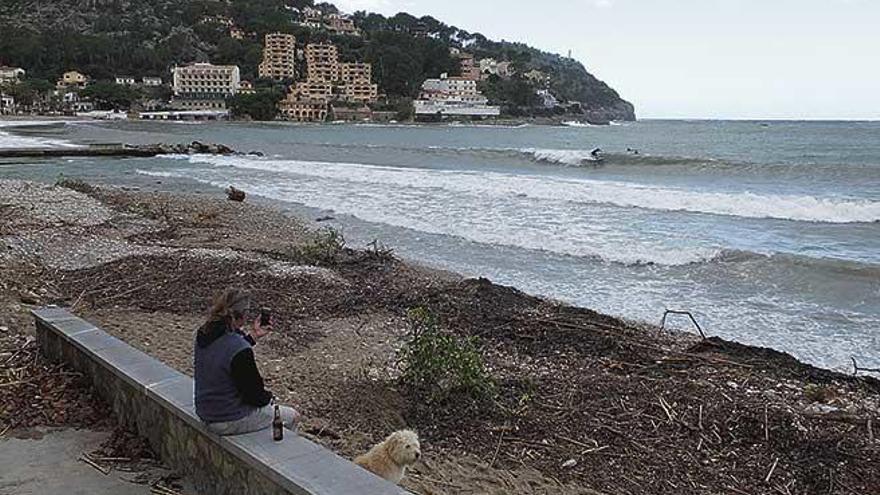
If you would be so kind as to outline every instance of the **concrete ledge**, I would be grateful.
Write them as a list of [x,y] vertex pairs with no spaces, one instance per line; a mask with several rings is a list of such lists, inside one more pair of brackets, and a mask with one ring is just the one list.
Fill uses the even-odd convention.
[[199,493],[249,495],[280,494],[317,495],[404,495],[408,493],[316,444],[289,432],[283,442],[273,442],[269,430],[239,436],[221,437],[211,433],[194,412],[193,380],[61,308],[44,308],[33,311],[41,353],[48,358],[65,362],[91,379],[97,391],[111,406],[120,423],[135,430],[146,439],[165,462],[191,476]]

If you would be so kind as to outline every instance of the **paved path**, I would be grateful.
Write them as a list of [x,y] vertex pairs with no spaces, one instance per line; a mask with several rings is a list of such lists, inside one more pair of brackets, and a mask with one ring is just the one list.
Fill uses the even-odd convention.
[[[49,494],[84,495],[150,495],[150,485],[139,485],[124,481],[121,476],[132,478],[137,474],[114,471],[106,476],[78,459],[82,453],[94,450],[109,436],[109,432],[67,429],[35,429],[10,433],[0,441],[0,495],[44,495]],[[162,469],[156,469],[155,475],[167,474]],[[183,492],[189,495],[195,493],[189,488]]]

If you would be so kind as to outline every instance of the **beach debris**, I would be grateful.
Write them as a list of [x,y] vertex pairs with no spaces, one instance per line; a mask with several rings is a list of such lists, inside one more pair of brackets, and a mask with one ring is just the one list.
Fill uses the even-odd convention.
[[234,187],[230,185],[227,189],[226,192],[228,200],[232,201],[241,202],[245,200],[246,196],[245,192]]
[[661,322],[661,329],[665,329],[667,318],[670,314],[675,315],[683,315],[688,316],[695,327],[699,332],[699,333],[704,340],[707,338],[703,330],[691,312],[687,311],[677,310],[671,310],[667,309],[664,313]]
[[323,222],[335,220],[335,217],[331,216],[323,216],[321,217],[317,218],[316,217],[315,222]]
[[571,468],[576,466],[578,462],[574,459],[569,459],[562,463],[562,467],[565,468]]
[[106,476],[109,475],[112,470],[111,468],[101,465],[95,462],[88,454],[85,453],[80,456],[79,460],[80,460],[94,468]]
[[859,366],[855,358],[856,357],[851,357],[852,362],[854,370],[853,372],[853,376],[857,375],[860,371],[864,372],[875,373],[880,373],[880,368],[864,368]]
[[34,293],[30,291],[24,291],[20,293],[19,298],[22,303],[32,305],[37,305],[40,301],[40,297]]

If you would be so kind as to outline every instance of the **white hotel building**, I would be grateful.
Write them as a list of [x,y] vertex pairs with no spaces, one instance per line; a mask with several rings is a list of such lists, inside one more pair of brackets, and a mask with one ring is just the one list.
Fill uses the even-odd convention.
[[420,98],[413,101],[415,116],[446,116],[490,117],[500,115],[500,107],[488,105],[488,99],[477,90],[477,81],[460,77],[449,77],[443,73],[439,79],[428,79],[423,83]]
[[213,65],[208,63],[196,63],[182,67],[175,67],[172,71],[173,77],[172,88],[174,96],[173,106],[187,110],[212,110],[225,109],[225,99],[238,93],[240,88],[240,72],[239,67],[234,65],[224,66]]

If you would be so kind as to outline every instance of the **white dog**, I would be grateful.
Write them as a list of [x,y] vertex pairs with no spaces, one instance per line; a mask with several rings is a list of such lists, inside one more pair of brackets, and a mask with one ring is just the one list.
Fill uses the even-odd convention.
[[395,484],[399,483],[405,475],[406,469],[417,461],[421,455],[419,439],[415,432],[408,430],[402,430],[393,433],[380,443],[376,445],[367,453],[356,458],[355,463],[381,477]]

